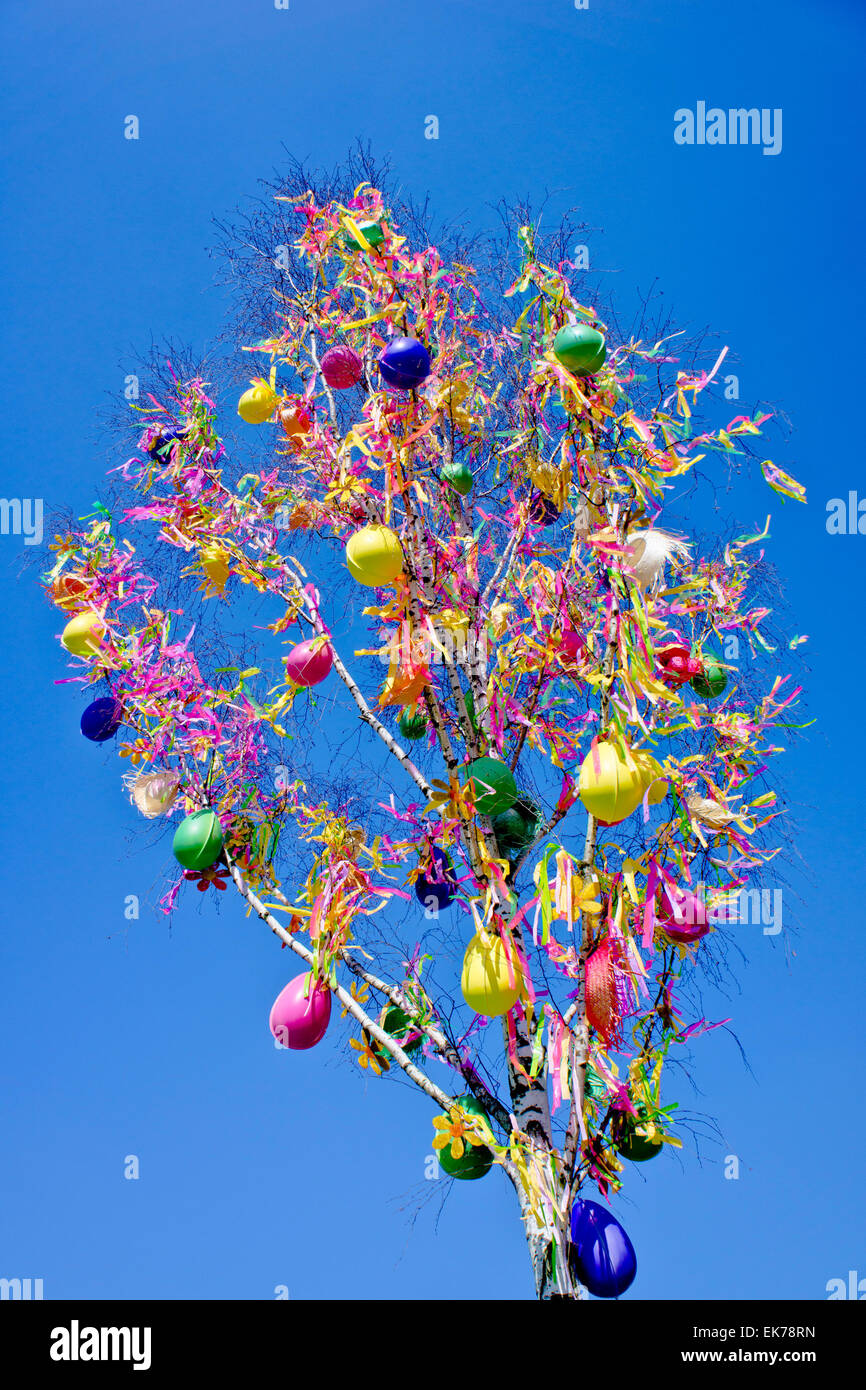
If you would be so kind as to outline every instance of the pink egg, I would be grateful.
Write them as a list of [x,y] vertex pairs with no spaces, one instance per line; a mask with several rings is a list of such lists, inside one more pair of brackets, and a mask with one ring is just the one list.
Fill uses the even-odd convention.
[[359,382],[363,374],[363,364],[361,359],[353,349],[343,344],[328,349],[323,355],[321,361],[321,370],[326,384],[335,389],[348,389]]
[[331,645],[318,638],[313,638],[299,644],[292,648],[285,659],[287,676],[297,686],[310,687],[324,680],[332,669],[334,653]]
[[563,660],[572,663],[577,661],[585,649],[585,642],[577,631],[572,628],[566,628],[562,631],[559,641],[559,650]]
[[315,1046],[323,1037],[327,1029],[331,1013],[331,995],[329,990],[319,985],[310,985],[307,998],[303,997],[305,988],[310,977],[309,973],[302,973],[291,980],[276,998],[269,1015],[269,1028],[276,1040],[285,1047],[295,1050],[304,1050]]
[[690,944],[699,940],[709,932],[708,913],[705,901],[696,895],[677,888],[668,887],[662,892],[658,912],[658,919],[667,936],[680,944]]

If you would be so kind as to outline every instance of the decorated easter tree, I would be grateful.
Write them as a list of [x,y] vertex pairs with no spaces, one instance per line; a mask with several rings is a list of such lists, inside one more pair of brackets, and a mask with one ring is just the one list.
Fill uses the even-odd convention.
[[[271,1032],[290,1051],[309,1049],[327,1035],[372,1078],[401,1073],[433,1104],[433,1147],[444,1175],[466,1182],[499,1170],[514,1187],[539,1297],[618,1296],[635,1278],[636,1252],[607,1204],[633,1170],[681,1141],[662,1087],[664,1067],[712,1023],[687,1015],[689,979],[726,935],[731,900],[776,853],[778,806],[766,773],[797,693],[784,671],[747,691],[727,656],[730,636],[771,656],[753,595],[762,536],[743,536],[699,559],[694,541],[663,528],[665,495],[696,464],[747,463],[766,416],[740,415],[721,428],[697,428],[694,413],[720,365],[683,369],[672,341],[617,340],[593,307],[578,301],[572,265],[543,263],[532,226],[519,228],[512,283],[496,296],[471,267],[410,239],[376,187],[364,184],[345,200],[287,196],[280,213],[294,227],[276,289],[256,311],[265,333],[247,344],[237,453],[253,438],[265,457],[243,473],[222,441],[216,387],[197,376],[137,404],[137,453],[119,470],[120,505],[57,537],[46,586],[65,623],[61,642],[88,697],[81,732],[95,743],[117,738],[134,807],[170,836],[178,867],[161,903],[167,913],[191,889],[232,891],[298,961],[270,1014]],[[763,460],[765,481],[782,496],[803,499],[800,485]],[[257,637],[253,664],[227,623]]]

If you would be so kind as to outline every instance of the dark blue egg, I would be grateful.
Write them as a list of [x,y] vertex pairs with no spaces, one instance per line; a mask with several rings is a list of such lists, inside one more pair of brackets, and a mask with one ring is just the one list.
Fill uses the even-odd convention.
[[379,366],[382,377],[388,385],[401,389],[413,389],[422,383],[430,374],[430,360],[428,352],[421,342],[411,337],[395,337],[390,340],[379,358]]
[[627,1233],[608,1210],[598,1203],[588,1200],[577,1200],[574,1205],[571,1216],[571,1244],[570,1258],[577,1277],[595,1297],[616,1298],[627,1290],[635,1278],[637,1267],[636,1254]]
[[530,502],[530,518],[537,525],[544,527],[550,526],[559,519],[560,513],[552,501],[540,492],[535,492]]
[[457,884],[449,856],[440,848],[435,845],[432,849],[432,857],[435,868],[431,866],[428,871],[433,877],[419,876],[415,883],[415,893],[422,905],[429,909],[434,906],[438,910],[443,910],[453,902],[457,889]]
[[186,431],[174,432],[164,432],[154,440],[148,450],[149,456],[160,463],[170,463],[171,453],[174,445],[185,438]]
[[115,697],[104,697],[94,701],[85,708],[81,717],[81,732],[90,741],[101,743],[113,736],[123,721],[123,713],[121,703]]

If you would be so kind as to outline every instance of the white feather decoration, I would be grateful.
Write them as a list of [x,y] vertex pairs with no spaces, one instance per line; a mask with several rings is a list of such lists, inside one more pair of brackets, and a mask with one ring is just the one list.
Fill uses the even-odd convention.
[[645,590],[658,584],[663,577],[666,564],[674,559],[688,560],[690,556],[690,546],[679,538],[661,529],[653,528],[646,530],[629,531],[628,540],[632,557],[625,562],[623,568],[640,587]]

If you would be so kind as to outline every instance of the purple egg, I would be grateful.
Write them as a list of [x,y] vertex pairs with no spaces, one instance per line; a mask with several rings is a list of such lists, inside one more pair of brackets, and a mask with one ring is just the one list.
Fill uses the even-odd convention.
[[80,724],[82,734],[91,741],[101,743],[112,737],[123,722],[123,711],[120,701],[113,697],[104,697],[90,703],[82,713]]
[[571,1245],[570,1258],[574,1271],[590,1293],[601,1298],[617,1298],[630,1287],[636,1275],[637,1265],[636,1254],[627,1233],[608,1210],[598,1203],[588,1200],[578,1200],[573,1206],[571,1218]]
[[457,891],[457,883],[449,857],[440,847],[434,846],[431,853],[432,865],[415,881],[415,893],[422,905],[429,909],[433,907],[437,910],[442,910],[450,906]]
[[407,390],[415,388],[423,382],[430,374],[430,359],[427,350],[419,340],[409,337],[395,337],[389,341],[379,358],[379,366],[382,377],[387,384],[395,388]]
[[560,513],[551,500],[540,492],[535,492],[530,502],[530,518],[537,525],[544,527],[550,526],[559,519]]

